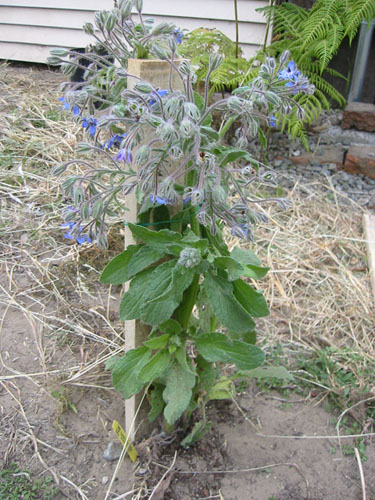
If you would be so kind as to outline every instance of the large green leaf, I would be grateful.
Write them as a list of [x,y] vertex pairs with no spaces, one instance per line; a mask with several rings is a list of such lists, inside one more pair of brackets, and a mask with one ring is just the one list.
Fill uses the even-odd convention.
[[123,321],[135,319],[141,319],[145,324],[157,325],[166,321],[172,316],[173,312],[181,302],[183,292],[190,284],[194,274],[193,272],[189,272],[183,273],[183,271],[192,271],[183,269],[181,266],[176,266],[177,260],[171,260],[161,264],[155,268],[144,271],[137,275],[132,281],[128,290],[123,297],[120,306],[120,317]]
[[184,266],[177,266],[173,268],[172,273],[171,280],[168,287],[163,294],[161,294],[153,299],[149,301],[149,304],[153,304],[182,296],[182,293],[189,287],[191,283],[195,273],[193,269],[182,267]]
[[145,384],[138,377],[138,375],[143,366],[148,362],[151,352],[147,347],[139,347],[141,348],[129,350],[124,357],[118,359],[112,368],[112,381],[116,390],[120,392],[125,399],[126,399],[139,392]]
[[263,317],[269,315],[269,310],[265,299],[262,292],[254,290],[250,285],[246,283],[242,280],[238,279],[238,280],[232,282],[233,286],[233,291],[234,295],[238,301],[246,310],[250,314],[255,317]]
[[250,250],[245,250],[235,246],[230,255],[234,259],[244,267],[243,275],[255,279],[260,279],[264,277],[267,273],[269,269],[268,267],[261,267],[261,262],[255,254]]
[[171,336],[167,334],[163,334],[150,339],[144,342],[144,345],[150,349],[161,349],[165,347],[168,343],[170,337]]
[[254,328],[254,321],[249,313],[237,299],[233,293],[233,284],[224,279],[208,271],[202,286],[206,292],[210,304],[216,317],[223,325],[229,329],[239,333],[245,333]]
[[142,315],[144,304],[143,299],[146,291],[151,280],[151,276],[154,270],[155,269],[147,269],[132,279],[129,289],[123,296],[120,305],[120,317],[122,321],[134,319],[140,319]]
[[218,269],[224,269],[228,271],[228,279],[231,281],[235,280],[239,278],[243,275],[244,271],[243,266],[234,259],[230,257],[225,256],[221,257],[216,257],[213,262],[214,267]]
[[143,366],[138,375],[138,379],[146,383],[150,382],[156,379],[164,373],[167,369],[171,361],[171,357],[167,350],[161,350],[158,352]]
[[160,384],[155,384],[150,391],[150,399],[151,409],[148,416],[150,422],[153,422],[162,414],[165,404],[163,400],[162,395],[164,388],[164,386]]
[[163,398],[166,403],[164,410],[164,416],[169,425],[173,425],[188,407],[192,396],[192,389],[195,384],[196,376],[190,371],[186,371],[179,363],[175,362],[170,369],[166,379],[166,386],[163,392]]
[[207,361],[214,362],[221,361],[227,363],[232,363],[236,365],[239,370],[250,370],[259,366],[264,360],[264,354],[261,349],[253,345],[242,342],[237,340],[233,341],[229,340],[224,334],[216,333],[210,333],[202,335],[196,339],[196,346],[198,351]]
[[116,285],[124,283],[140,272],[161,259],[165,254],[164,250],[152,248],[144,245],[130,245],[127,249],[112,260],[105,268],[101,276],[100,281],[103,283],[108,283]]
[[240,150],[236,148],[226,148],[221,155],[220,160],[219,159],[220,163],[221,166],[225,166],[226,164],[234,162],[240,159],[244,159],[248,161],[252,161],[253,159],[251,155],[250,155],[248,151]]
[[100,277],[100,281],[103,283],[109,283],[114,285],[118,285],[124,283],[129,280],[128,272],[129,268],[128,266],[131,259],[138,251],[141,245],[130,245],[127,250],[121,253],[111,260],[104,269]]
[[163,250],[167,253],[167,247],[176,248],[183,248],[183,246],[175,245],[180,242],[182,238],[181,234],[167,229],[163,229],[159,231],[154,231],[142,226],[129,223],[128,226],[135,238],[142,241],[152,248]]
[[138,251],[131,259],[129,263],[129,271],[128,273],[129,279],[131,278],[151,265],[158,261],[165,256],[165,252],[161,249],[152,248],[148,246],[143,245]]

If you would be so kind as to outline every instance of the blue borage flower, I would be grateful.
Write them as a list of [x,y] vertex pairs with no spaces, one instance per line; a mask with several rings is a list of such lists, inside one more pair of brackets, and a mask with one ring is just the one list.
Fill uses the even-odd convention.
[[173,33],[177,43],[180,44],[182,43],[183,33],[180,29],[181,28],[176,27]]
[[114,160],[123,161],[130,164],[131,162],[132,164],[132,155],[131,150],[127,147],[120,149],[118,153],[113,157]]
[[171,201],[165,198],[160,197],[154,194],[150,194],[150,198],[152,202],[153,203],[157,203],[161,205],[171,205],[172,203]]
[[[291,80],[295,83],[297,82],[298,78],[301,74],[301,72],[297,69],[294,61],[290,61],[285,69],[281,70],[278,74],[278,79],[281,80]],[[287,85],[285,86],[293,86],[293,82],[289,82],[285,84]]]
[[249,229],[247,225],[245,224],[240,224],[233,227],[232,226],[231,234],[242,239],[248,239],[250,235],[251,238],[251,233],[249,233]]
[[[76,229],[77,223],[73,222],[67,222],[63,224],[59,227],[70,229],[64,234],[64,238],[72,240],[75,240],[78,244],[82,244],[86,242],[90,243],[93,241],[92,240],[89,236],[85,235],[79,233],[78,236],[75,236],[71,233]],[[76,210],[71,210],[74,211],[78,211]]]
[[97,125],[97,121],[95,118],[91,117],[88,118],[84,117],[82,121],[82,128],[87,129],[91,136],[95,137],[94,136],[96,132]]
[[273,115],[271,115],[268,120],[269,122],[269,126],[275,128],[276,126],[276,117]]
[[[157,90],[157,94],[161,97],[165,96],[168,92],[168,90],[166,89],[160,89],[162,90]],[[151,97],[149,101],[149,105],[152,106],[156,103],[156,101],[155,99]],[[155,92],[152,92],[151,95],[155,95]]]
[[102,148],[105,149],[110,149],[114,146],[121,146],[122,141],[127,135],[127,133],[122,133],[124,134],[118,134],[114,135],[107,141],[103,143]]
[[[66,97],[60,97],[58,100],[63,103],[62,105],[62,109],[65,110],[70,110],[71,106],[69,102],[64,98]],[[75,103],[72,108],[73,113],[76,117],[80,112],[80,110],[79,108]]]

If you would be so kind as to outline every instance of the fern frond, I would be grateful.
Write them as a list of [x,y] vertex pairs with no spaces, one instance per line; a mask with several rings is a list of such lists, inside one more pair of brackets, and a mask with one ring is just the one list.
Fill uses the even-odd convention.
[[375,16],[375,4],[374,0],[353,0],[355,1],[349,2],[350,10],[348,17],[345,35],[348,35],[350,43],[351,43],[356,33],[361,22],[365,19],[369,24]]
[[344,106],[346,102],[345,98],[342,95],[334,86],[330,84],[323,78],[319,75],[315,73],[310,73],[306,75],[309,78],[310,82],[314,84],[317,89],[323,92],[338,103],[340,106]]
[[272,7],[272,16],[274,28],[274,34],[283,33],[288,33],[288,38],[299,38],[300,36],[299,27],[300,29],[301,24],[308,16],[308,12],[304,9],[294,4],[286,3],[281,4],[283,5]]
[[310,11],[310,15],[314,16],[317,15],[324,17],[332,17],[342,8],[343,4],[343,0],[319,0],[315,2]]
[[321,104],[322,108],[329,110],[330,108],[330,104],[328,100],[322,91],[317,88],[315,90],[314,96],[318,99]]

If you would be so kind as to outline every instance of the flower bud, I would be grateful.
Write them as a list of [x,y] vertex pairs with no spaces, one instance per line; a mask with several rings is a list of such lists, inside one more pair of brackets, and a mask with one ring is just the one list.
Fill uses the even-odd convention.
[[92,216],[95,218],[99,218],[103,211],[103,201],[99,199],[99,200],[96,201],[92,209]]
[[54,167],[51,171],[52,175],[56,175],[56,176],[60,175],[66,171],[68,165],[66,163],[62,163]]
[[112,31],[116,23],[117,19],[117,11],[115,10],[111,10],[113,11],[108,12],[106,17],[105,28],[109,34]]
[[142,145],[138,150],[135,156],[135,164],[141,166],[145,165],[147,162],[150,156],[150,147],[147,145]]
[[168,42],[169,47],[172,52],[176,52],[177,50],[177,42],[175,38],[173,37],[169,37]]
[[157,132],[159,133],[160,137],[163,142],[169,142],[175,138],[176,136],[176,132],[172,123],[168,122],[164,122],[158,127]]
[[73,195],[74,205],[78,206],[84,199],[84,195],[83,191],[81,187],[75,187],[73,190]]
[[121,15],[123,19],[129,17],[131,13],[132,7],[132,1],[130,0],[121,0],[119,4],[119,10]]
[[181,122],[180,127],[181,136],[184,138],[189,138],[193,136],[196,130],[196,128],[193,122],[189,119],[185,117]]
[[184,248],[181,252],[179,257],[178,264],[179,265],[188,268],[192,268],[197,266],[201,261],[201,254],[199,250],[195,248]]
[[184,105],[184,111],[186,115],[190,118],[195,121],[197,121],[200,119],[201,115],[201,114],[198,108],[194,103],[190,102],[185,102]]
[[221,204],[225,203],[227,195],[225,190],[222,186],[218,185],[216,185],[212,190],[212,197],[215,203],[220,205]]
[[95,13],[95,24],[98,29],[101,30],[103,29],[104,25],[103,19],[101,11]]
[[69,178],[65,180],[62,184],[63,191],[68,194],[69,194],[72,192],[74,184],[76,181],[76,177],[69,177]]
[[61,58],[56,56],[51,56],[47,58],[47,64],[52,66],[56,66],[61,64],[62,62]]
[[172,146],[174,147],[170,148],[169,153],[172,159],[178,159],[182,157],[183,153],[181,149],[177,146]]
[[89,207],[87,203],[82,203],[80,207],[80,215],[83,221],[89,218]]
[[162,22],[153,28],[152,33],[153,35],[157,36],[163,34],[168,34],[173,32],[174,26],[171,24],[166,22]]
[[267,57],[266,59],[266,63],[271,70],[274,70],[276,67],[276,63],[275,59],[271,57]]
[[290,56],[290,52],[287,50],[281,54],[281,55],[279,59],[280,66],[282,66],[288,61]]
[[164,49],[158,45],[154,45],[152,49],[154,53],[159,59],[164,60],[168,59],[168,55],[165,49]]
[[142,81],[135,85],[134,90],[135,90],[142,93],[149,94],[154,91],[154,90],[153,86],[150,83]]
[[51,49],[50,52],[51,55],[54,56],[64,57],[68,55],[69,51],[67,49],[61,48],[53,48],[55,49]]
[[143,9],[143,0],[135,0],[135,7],[138,12],[141,13]]
[[83,25],[83,30],[86,34],[90,35],[94,35],[94,28],[92,24],[88,22]]
[[230,110],[238,112],[242,112],[243,110],[243,100],[237,97],[232,95],[227,100],[227,105]]
[[181,107],[181,101],[178,97],[174,96],[165,101],[164,104],[164,110],[167,116],[176,119],[178,114],[179,114]]
[[104,250],[108,248],[108,241],[106,236],[104,233],[100,233],[97,238],[97,244],[99,248],[104,249]]

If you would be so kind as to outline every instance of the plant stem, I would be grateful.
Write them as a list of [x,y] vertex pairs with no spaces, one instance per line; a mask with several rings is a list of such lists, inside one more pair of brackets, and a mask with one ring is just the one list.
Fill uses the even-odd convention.
[[236,43],[235,50],[235,56],[238,60],[239,54],[239,29],[238,10],[238,5],[237,0],[234,0],[234,4],[235,22],[235,30],[236,38],[235,45]]

